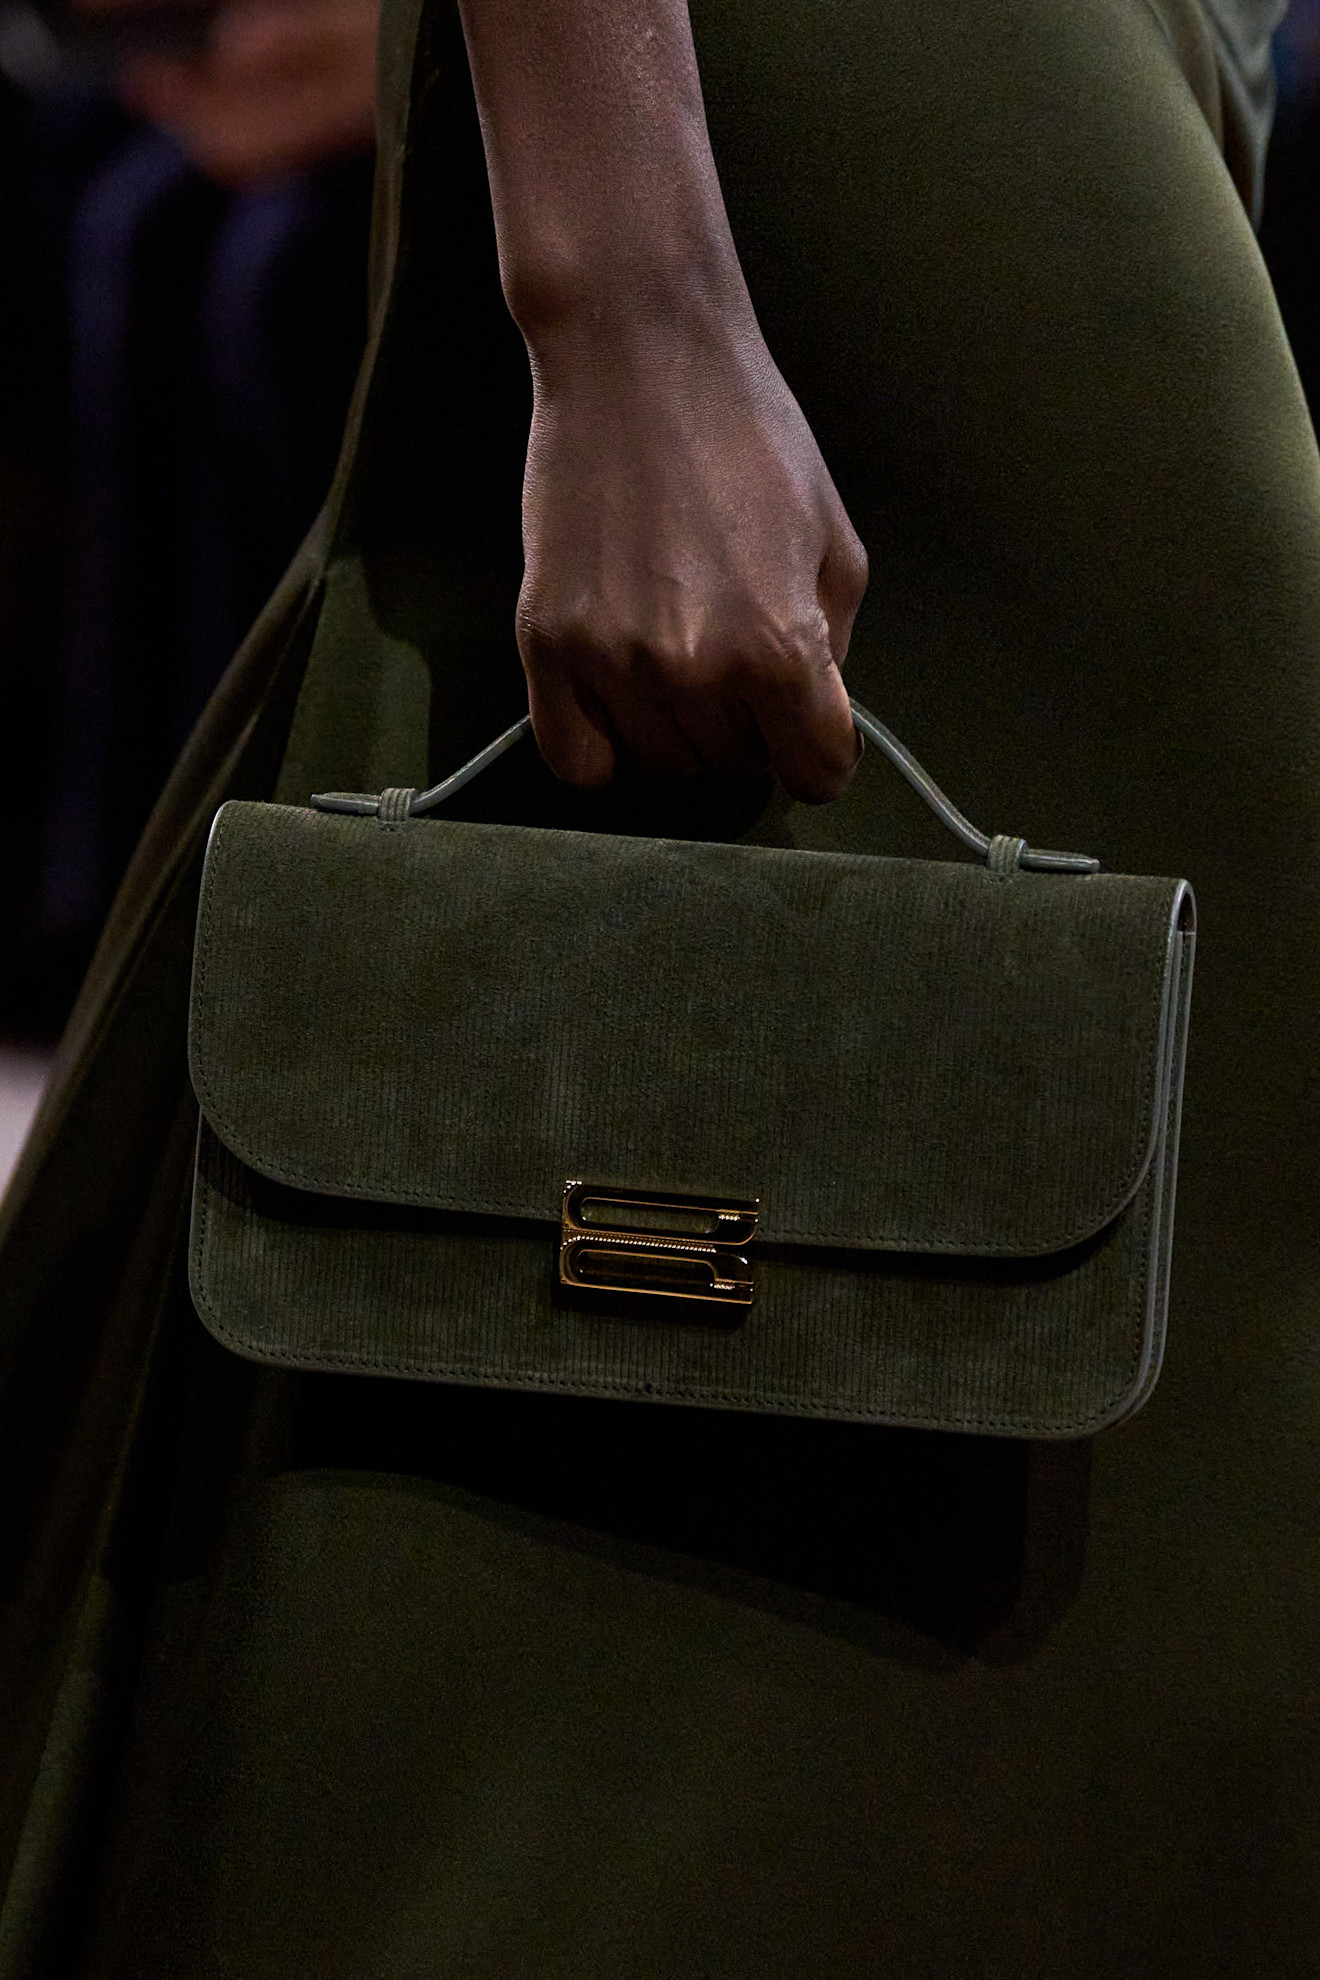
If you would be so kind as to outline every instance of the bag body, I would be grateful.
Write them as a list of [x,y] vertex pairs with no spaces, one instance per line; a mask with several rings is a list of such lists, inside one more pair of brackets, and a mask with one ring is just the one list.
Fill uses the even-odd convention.
[[1041,1438],[1083,1436],[1131,1412],[1150,1394],[1162,1357],[1193,936],[1192,896],[1180,881],[650,839],[416,818],[390,826],[288,806],[230,803],[219,813],[206,860],[195,961],[190,1060],[202,1113],[190,1274],[198,1312],[228,1348],[270,1363]]

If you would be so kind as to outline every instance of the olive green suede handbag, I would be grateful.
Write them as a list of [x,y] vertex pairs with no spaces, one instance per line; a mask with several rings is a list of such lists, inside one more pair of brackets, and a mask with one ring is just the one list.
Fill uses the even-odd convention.
[[208,1328],[238,1354],[283,1365],[1033,1437],[1081,1437],[1136,1410],[1152,1390],[1162,1357],[1194,928],[1193,897],[1184,881],[1100,874],[1095,861],[976,833],[885,728],[854,703],[856,721],[983,863],[933,862],[434,820],[422,816],[520,738],[526,719],[434,791],[314,797],[311,809],[235,801],[218,812],[207,855],[195,952],[189,1057],[202,1114],[191,1241],[192,1294]]

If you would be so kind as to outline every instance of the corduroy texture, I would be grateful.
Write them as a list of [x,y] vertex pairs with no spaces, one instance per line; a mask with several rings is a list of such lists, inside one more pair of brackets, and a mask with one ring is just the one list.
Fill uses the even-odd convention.
[[1146,1170],[1168,1106],[1168,986],[1175,932],[1191,901],[1180,882],[1114,875],[996,879],[976,865],[419,821],[400,831],[290,808],[239,803],[225,807],[212,834],[199,916],[189,1049],[194,1084],[207,1119],[232,1152],[270,1178],[304,1189],[435,1208],[557,1220],[566,1178],[761,1199],[760,1236],[769,1241],[1016,1256],[1056,1251],[1092,1236],[1126,1204]]
[[[1118,876],[997,878],[978,866],[425,821],[383,833],[376,822],[238,802],[221,811],[208,849],[195,961],[190,1058],[204,1117],[193,1232],[192,1284],[199,1311],[226,1346],[272,1362],[1037,1436],[1085,1435],[1147,1395],[1162,1348],[1190,962],[1191,897],[1179,882]],[[595,1294],[583,1313],[553,1283],[560,1196],[567,1178],[761,1201],[759,1294],[747,1318]],[[363,1217],[362,1201],[456,1215]],[[943,1268],[918,1270],[894,1253],[933,1254]]]

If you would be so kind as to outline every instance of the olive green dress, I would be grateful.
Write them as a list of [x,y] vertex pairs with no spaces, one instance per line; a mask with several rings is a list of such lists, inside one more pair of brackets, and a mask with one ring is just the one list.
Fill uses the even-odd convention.
[[[182,1046],[200,848],[222,797],[424,782],[492,736],[524,700],[512,636],[527,368],[500,301],[478,133],[453,10],[387,9],[373,341],[331,504],[227,678],[164,796],[118,902],[8,1210],[0,1270],[3,1850],[13,1875],[0,1929],[0,1975],[112,1980],[494,1980],[498,1977],[975,1980],[1298,1980],[1319,1944],[1320,1232],[1315,1189],[1320,985],[1320,462],[1248,218],[1263,97],[1195,6],[1115,0],[696,0],[693,11],[713,138],[736,240],[769,345],[806,411],[872,561],[848,677],[973,816],[1195,884],[1201,915],[1168,1358],[1150,1406],[1091,1445],[1043,1446],[259,1370],[225,1354],[194,1319],[180,1273],[194,1117]],[[873,759],[835,807],[753,806],[715,790],[573,799],[519,752],[472,790],[472,814],[655,827],[949,857],[947,842]]]

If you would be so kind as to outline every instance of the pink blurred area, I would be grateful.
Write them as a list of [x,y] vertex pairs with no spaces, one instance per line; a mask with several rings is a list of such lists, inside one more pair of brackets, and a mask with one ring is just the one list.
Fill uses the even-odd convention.
[[0,1048],[0,1195],[2,1195],[18,1156],[41,1095],[48,1069],[48,1058],[42,1053],[14,1048]]

